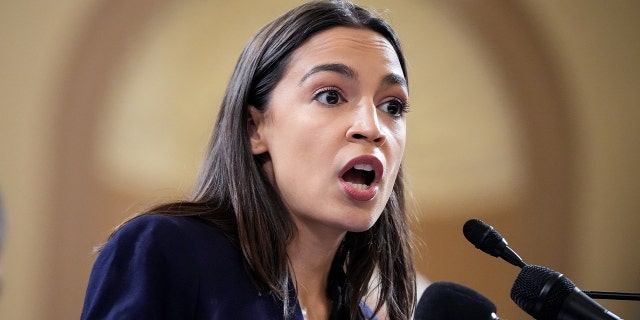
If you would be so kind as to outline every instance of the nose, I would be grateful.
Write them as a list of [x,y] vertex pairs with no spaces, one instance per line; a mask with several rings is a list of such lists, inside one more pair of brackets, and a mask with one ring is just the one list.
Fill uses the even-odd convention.
[[358,106],[357,110],[353,112],[353,121],[348,130],[347,131],[347,140],[353,142],[369,142],[374,144],[379,147],[383,145],[386,141],[386,136],[383,131],[378,116],[378,110],[372,103],[365,106]]

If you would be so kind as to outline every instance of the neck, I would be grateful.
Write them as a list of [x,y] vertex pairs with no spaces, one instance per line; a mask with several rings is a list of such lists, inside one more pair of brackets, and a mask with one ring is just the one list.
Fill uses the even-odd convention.
[[287,251],[291,265],[294,283],[300,305],[304,309],[306,309],[307,319],[328,319],[331,309],[331,303],[327,296],[327,285],[329,272],[335,255],[344,235],[337,237],[327,237],[326,234],[320,236],[308,230],[300,230],[299,226],[299,231],[297,236],[288,247]]

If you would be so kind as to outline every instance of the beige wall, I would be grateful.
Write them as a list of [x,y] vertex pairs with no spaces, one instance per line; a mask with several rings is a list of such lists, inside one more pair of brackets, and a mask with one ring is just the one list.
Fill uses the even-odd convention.
[[[472,248],[461,236],[461,224],[475,216],[495,225],[528,262],[549,266],[568,275],[581,289],[640,292],[640,239],[635,232],[640,226],[640,164],[639,119],[640,53],[638,3],[630,1],[579,0],[464,1],[408,0],[389,3],[379,0],[360,3],[390,10],[386,13],[402,38],[409,61],[412,101],[406,162],[417,220],[415,231],[425,244],[417,248],[419,269],[431,280],[459,281],[491,297],[503,318],[518,319],[527,318],[507,297],[518,270]],[[8,230],[0,262],[5,283],[0,302],[0,319],[77,319],[93,257],[91,247],[103,240],[115,224],[152,202],[188,194],[223,89],[242,45],[257,28],[298,1],[256,2],[248,6],[242,1],[59,1],[50,3],[30,0],[0,3],[0,150],[0,192],[7,215]],[[603,303],[625,319],[640,316],[635,303]]]
[[[573,102],[572,116],[577,125],[575,134],[579,138],[576,156],[578,173],[577,182],[577,216],[574,222],[577,232],[573,238],[567,239],[573,248],[574,282],[583,289],[617,290],[639,292],[640,286],[640,252],[637,248],[640,244],[640,198],[640,128],[636,123],[640,118],[640,110],[638,106],[640,79],[640,35],[635,31],[639,26],[638,15],[640,7],[636,1],[589,1],[584,3],[575,1],[531,1],[530,6],[532,14],[540,18],[542,30],[555,51]],[[626,314],[625,319],[638,317],[638,303],[612,303],[609,307],[613,310],[636,310]]]

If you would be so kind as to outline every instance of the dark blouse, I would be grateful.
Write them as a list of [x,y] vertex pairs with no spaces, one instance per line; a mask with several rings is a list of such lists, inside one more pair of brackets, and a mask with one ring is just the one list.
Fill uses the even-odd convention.
[[[87,289],[81,319],[208,319],[235,319],[268,320],[283,319],[283,302],[270,294],[260,293],[253,284],[244,267],[240,251],[219,229],[199,218],[191,217],[180,217],[152,214],[138,217],[125,224],[105,245],[95,261]],[[293,320],[303,320],[302,313],[294,292],[292,292],[293,310]],[[372,311],[362,303],[360,308],[368,319]]]

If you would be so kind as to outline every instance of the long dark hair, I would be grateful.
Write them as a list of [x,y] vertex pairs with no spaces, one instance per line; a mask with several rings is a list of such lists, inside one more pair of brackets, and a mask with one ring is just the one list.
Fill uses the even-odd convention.
[[[319,1],[304,4],[288,12],[262,28],[245,47],[238,61],[222,102],[215,127],[204,163],[190,201],[161,205],[147,212],[200,217],[221,228],[241,249],[246,265],[258,289],[273,294],[289,306],[289,271],[286,248],[297,232],[295,225],[278,193],[262,171],[260,157],[252,154],[248,136],[249,104],[264,112],[274,88],[282,77],[292,52],[317,33],[338,26],[369,29],[383,35],[394,48],[406,78],[405,60],[396,34],[385,21],[370,11],[347,1]],[[370,280],[374,272],[378,272],[376,287],[379,297],[375,309],[387,308],[390,319],[409,319],[416,301],[415,278],[407,220],[405,213],[404,186],[401,167],[388,203],[378,221],[367,231],[347,234],[334,260],[334,267],[330,274],[330,281],[338,282],[341,308],[349,319],[363,319],[359,304],[370,291]],[[289,311],[285,308],[285,318]]]

